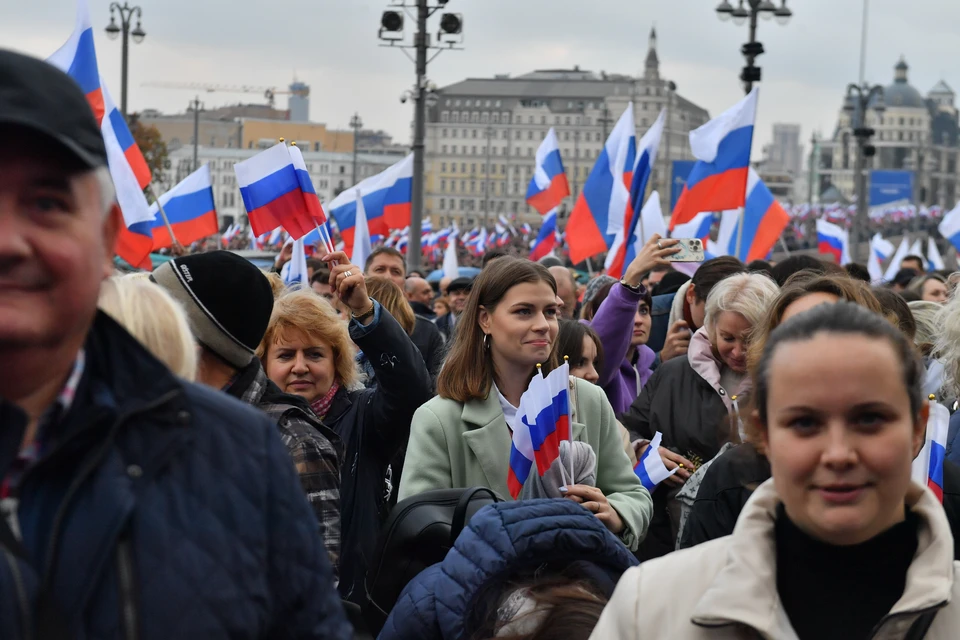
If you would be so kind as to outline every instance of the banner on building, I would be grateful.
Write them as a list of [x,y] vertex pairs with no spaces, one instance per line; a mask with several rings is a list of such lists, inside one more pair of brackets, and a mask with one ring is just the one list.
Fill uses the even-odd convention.
[[911,204],[913,200],[914,188],[914,172],[903,170],[872,170],[870,174],[869,207],[885,207]]

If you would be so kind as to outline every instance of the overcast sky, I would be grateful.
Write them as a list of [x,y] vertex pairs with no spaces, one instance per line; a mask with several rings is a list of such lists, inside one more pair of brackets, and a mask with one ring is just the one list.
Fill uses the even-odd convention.
[[[166,81],[285,87],[295,76],[311,86],[311,119],[344,128],[353,112],[359,112],[368,128],[384,128],[400,142],[409,142],[412,106],[399,103],[399,95],[414,82],[414,67],[401,51],[378,47],[377,27],[388,0],[139,0],[147,37],[141,45],[130,45],[130,111],[153,107],[167,113],[182,111],[193,96],[189,91],[143,87],[143,82]],[[537,68],[579,67],[596,71],[635,73],[642,71],[650,26],[657,26],[662,76],[676,81],[679,93],[717,115],[743,95],[737,75],[744,63],[738,49],[748,36],[748,28],[718,21],[714,9],[719,0],[450,0],[446,10],[464,14],[465,51],[442,53],[429,67],[428,78],[440,87],[466,78],[506,73],[518,75]],[[757,61],[763,71],[754,159],[758,159],[774,122],[800,122],[804,142],[814,130],[831,132],[846,85],[858,78],[862,0],[786,0],[795,15],[786,27],[762,20],[757,35],[768,52]],[[894,65],[903,53],[910,65],[910,82],[924,94],[941,78],[960,90],[960,3],[955,0],[870,0],[866,79],[888,85],[892,80]],[[60,46],[73,29],[75,0],[32,0],[15,4],[7,0],[0,12],[0,44],[45,58]],[[121,42],[107,40],[103,29],[109,21],[108,0],[90,0],[100,69],[119,104]],[[208,106],[260,100],[257,95],[214,93],[201,96]],[[429,29],[436,34],[439,17],[434,16]],[[286,96],[278,96],[278,107],[286,106]]]

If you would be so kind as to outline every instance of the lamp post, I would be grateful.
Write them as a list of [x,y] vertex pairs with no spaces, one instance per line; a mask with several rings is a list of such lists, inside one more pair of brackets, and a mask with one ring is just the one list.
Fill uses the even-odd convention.
[[741,26],[749,20],[749,41],[741,47],[741,51],[745,58],[747,63],[741,72],[740,79],[744,82],[745,92],[749,93],[752,89],[754,82],[759,82],[761,78],[761,69],[754,65],[756,58],[765,52],[762,43],[756,41],[756,31],[759,17],[768,20],[774,17],[780,25],[787,25],[793,13],[786,5],[786,0],[781,0],[781,6],[777,8],[771,0],[739,0],[739,5],[735,9],[728,0],[723,0],[715,9],[721,21],[732,20],[736,25]]
[[859,261],[862,257],[862,263],[866,264],[869,257],[869,245],[860,246],[868,235],[868,204],[866,166],[867,159],[876,154],[876,148],[869,143],[876,130],[866,126],[866,114],[871,105],[878,115],[885,111],[883,88],[879,84],[871,87],[865,83],[861,85],[852,83],[848,86],[844,110],[851,114],[851,125],[857,144],[855,171],[857,202],[856,213],[852,229],[853,259]]
[[359,133],[364,123],[357,112],[352,117],[349,124],[353,131],[353,147],[352,170],[352,185],[357,185],[358,145],[358,141]]
[[[146,35],[140,24],[142,13],[140,6],[130,7],[126,1],[122,6],[116,2],[112,2],[110,6],[110,22],[105,30],[110,39],[114,39],[122,33],[121,107],[121,112],[125,119],[127,115],[128,58],[129,46],[129,37],[131,36],[136,44],[141,43]],[[120,14],[120,26],[116,22],[115,12]],[[136,26],[131,30],[131,21],[136,16]]]
[[199,119],[200,113],[203,109],[203,105],[197,96],[194,100],[189,103],[188,110],[192,110],[194,114],[193,145],[193,171],[196,171],[199,167],[198,157],[199,135]]

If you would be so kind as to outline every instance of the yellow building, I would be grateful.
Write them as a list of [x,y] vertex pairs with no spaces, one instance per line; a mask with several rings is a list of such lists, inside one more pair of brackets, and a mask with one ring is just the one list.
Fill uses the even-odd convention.
[[353,131],[329,130],[325,124],[251,118],[239,118],[240,126],[241,147],[247,149],[272,146],[281,137],[288,141],[296,141],[303,150],[337,152],[353,152]]

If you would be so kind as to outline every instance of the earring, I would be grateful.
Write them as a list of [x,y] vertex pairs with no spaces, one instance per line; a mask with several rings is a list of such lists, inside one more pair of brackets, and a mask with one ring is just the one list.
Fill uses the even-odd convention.
[[484,348],[489,350],[490,346],[490,334],[484,334],[483,341],[482,340],[483,346]]

